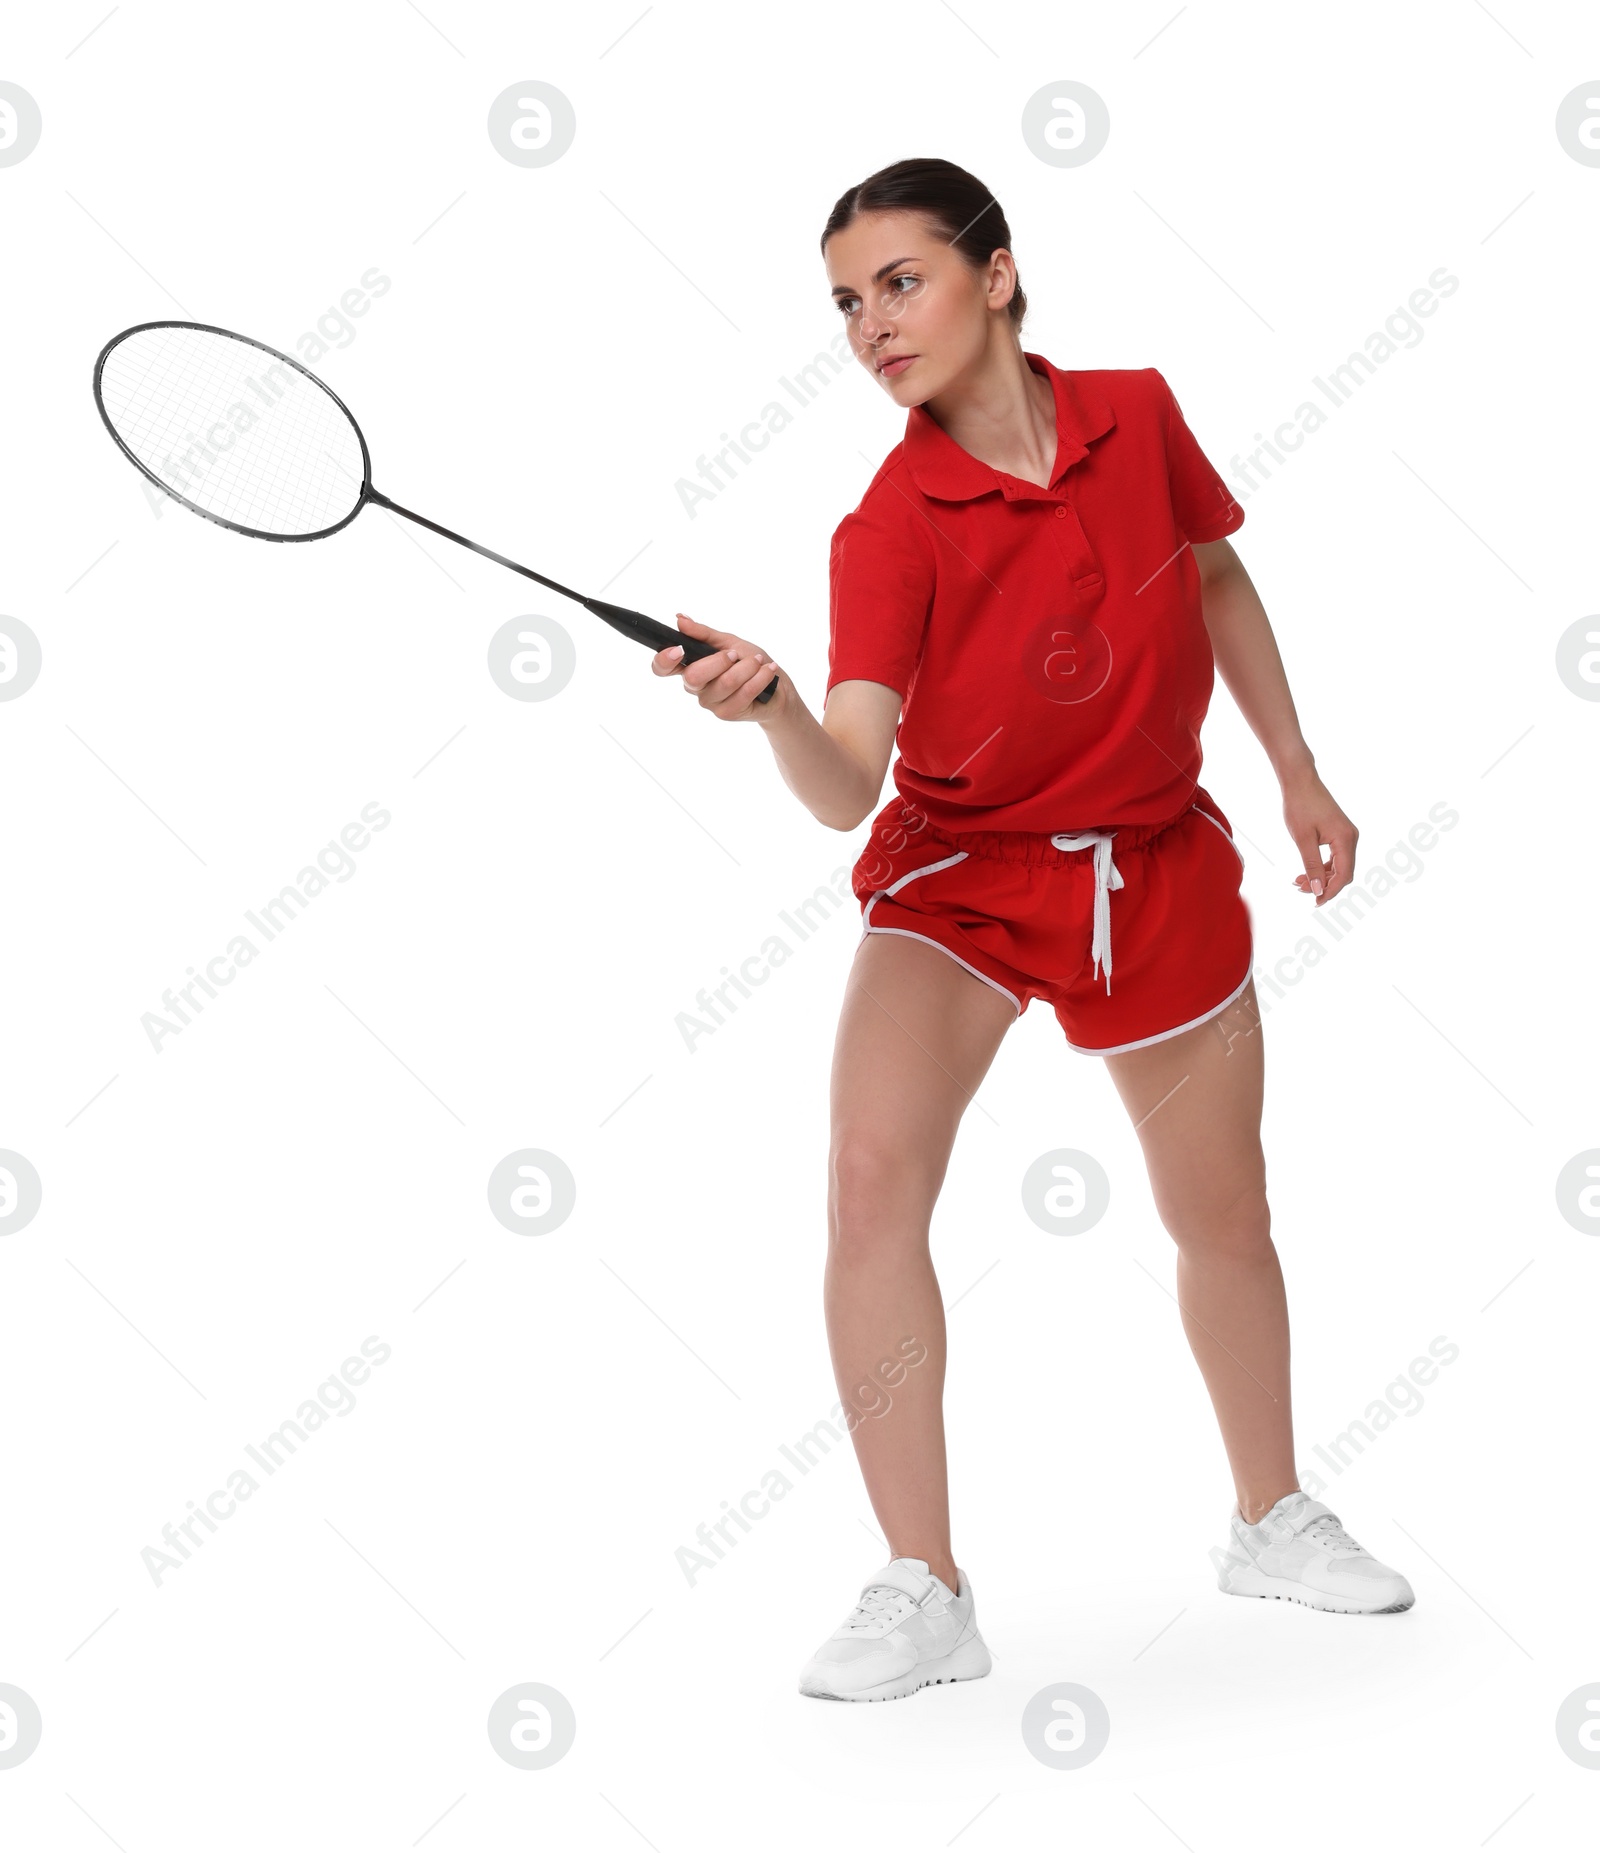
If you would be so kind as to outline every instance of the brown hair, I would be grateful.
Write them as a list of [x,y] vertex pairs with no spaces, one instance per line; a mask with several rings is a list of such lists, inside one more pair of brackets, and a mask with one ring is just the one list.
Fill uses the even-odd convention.
[[[916,212],[925,216],[974,269],[983,269],[996,249],[1011,250],[1011,232],[1004,213],[986,187],[973,175],[951,162],[935,158],[906,159],[881,169],[842,194],[829,215],[820,243],[824,254],[828,240],[863,212]],[[1013,328],[1019,327],[1028,307],[1019,276],[1008,309]]]

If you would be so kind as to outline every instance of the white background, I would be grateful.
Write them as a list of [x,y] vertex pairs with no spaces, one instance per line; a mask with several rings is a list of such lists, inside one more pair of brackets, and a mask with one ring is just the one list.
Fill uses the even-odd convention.
[[[1594,22],[1563,6],[852,7],[583,9],[370,1],[331,7],[118,6],[51,6],[9,19],[0,74],[39,101],[43,139],[0,179],[5,252],[1,606],[42,639],[41,679],[0,713],[6,859],[0,1142],[39,1169],[41,1213],[0,1243],[5,1505],[0,1676],[40,1706],[42,1744],[0,1780],[7,1843],[32,1848],[655,1846],[869,1844],[1231,1846],[1246,1838],[1512,1849],[1577,1845],[1600,1784],[1557,1744],[1558,1705],[1599,1676],[1590,1477],[1596,1248],[1557,1211],[1556,1174],[1597,1140],[1593,1078],[1594,740],[1600,713],[1557,678],[1556,640],[1595,606],[1594,312],[1599,175],[1558,145],[1557,104],[1600,70]],[[386,493],[574,585],[671,620],[678,608],[762,642],[815,708],[826,672],[827,540],[905,424],[859,367],[798,409],[780,387],[838,332],[817,241],[835,197],[881,164],[929,153],[969,166],[1002,201],[1032,307],[1023,344],[1068,367],[1161,367],[1207,453],[1245,498],[1241,458],[1443,265],[1461,286],[1264,487],[1235,540],[1268,606],[1319,770],[1362,832],[1359,882],[1392,855],[1402,879],[1336,942],[1298,893],[1274,775],[1219,681],[1201,775],[1240,833],[1267,1020],[1269,1185],[1293,1314],[1298,1459],[1349,1428],[1441,1334],[1460,1355],[1321,1495],[1418,1593],[1410,1614],[1365,1620],[1220,1597],[1209,1560],[1233,1498],[1223,1451],[1171,1297],[1173,1256],[1110,1078],[1037,1007],[1012,1032],[963,1127],[933,1232],[950,1318],[954,1540],[997,1662],[991,1679],[865,1708],[802,1700],[795,1675],[885,1555],[847,1445],[822,1461],[691,1586],[675,1558],[835,1403],[820,1304],[832,1029],[860,926],[851,900],[692,1052],[677,1019],[860,850],[793,802],[758,728],[719,726],[583,610],[374,510],[315,547],[266,546],[148,502],[93,409],[93,356],[126,324],[187,314],[287,348],[374,265],[393,285],[317,368],[360,416]],[[393,817],[338,883],[158,1055],[140,1021],[372,801]],[[158,1587],[141,1558],[374,1333],[393,1349],[357,1397]],[[1110,1213],[1079,1236],[1046,1235],[1022,1209],[1022,1173],[1058,1146],[1090,1152],[1112,1177]],[[1021,1739],[1026,1701],[1060,1680],[1090,1686],[1111,1712],[1109,1747],[1081,1771],[1047,1770]],[[1061,78],[1091,85],[1112,113],[1106,150],[1079,170],[1044,165],[1019,131],[1026,100]],[[577,1179],[576,1210],[557,1230],[512,1235],[488,1211],[490,1170],[525,1146],[558,1153]],[[571,631],[578,673],[551,701],[511,700],[485,666],[495,631],[536,612]],[[525,1680],[558,1688],[578,1718],[572,1751],[535,1773],[494,1754],[489,1706]],[[492,99],[535,78],[572,100],[577,139],[550,167],[512,166],[486,133]],[[774,399],[794,422],[691,519],[678,484]],[[1265,977],[1311,933],[1327,955],[1277,997]],[[1460,818],[1420,859],[1397,847],[1441,803]]]

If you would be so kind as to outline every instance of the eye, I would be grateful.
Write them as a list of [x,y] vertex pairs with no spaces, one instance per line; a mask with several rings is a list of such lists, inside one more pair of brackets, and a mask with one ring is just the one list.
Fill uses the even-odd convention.
[[[887,288],[902,297],[911,294],[913,290],[897,291],[895,286],[904,282],[920,289],[922,280],[912,273],[898,273],[887,280]],[[859,303],[859,298],[852,295],[836,299],[837,307],[847,316],[855,312],[850,305]]]

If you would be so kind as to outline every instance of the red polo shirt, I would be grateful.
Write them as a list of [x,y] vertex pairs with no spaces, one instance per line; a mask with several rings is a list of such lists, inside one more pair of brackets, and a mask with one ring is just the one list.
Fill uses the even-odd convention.
[[1185,808],[1196,788],[1202,759],[1199,735],[1214,685],[1214,658],[1202,616],[1198,570],[1188,543],[1218,539],[1239,529],[1245,514],[1203,453],[1157,369],[1066,371],[1029,352],[1027,364],[1052,382],[1059,444],[1048,489],[996,470],[959,447],[920,405],[909,412],[906,433],[831,539],[829,688],[852,678],[885,683],[903,696],[894,784],[940,830],[1074,831],[1163,821]]

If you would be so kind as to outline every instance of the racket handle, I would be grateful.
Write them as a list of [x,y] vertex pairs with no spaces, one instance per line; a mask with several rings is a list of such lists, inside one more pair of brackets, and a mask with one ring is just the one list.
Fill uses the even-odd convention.
[[[625,635],[655,651],[681,645],[684,665],[715,654],[718,647],[703,640],[694,639],[644,614],[595,598],[585,598],[580,601],[587,609]],[[779,678],[777,674],[756,698],[759,703],[769,702],[778,690]]]

